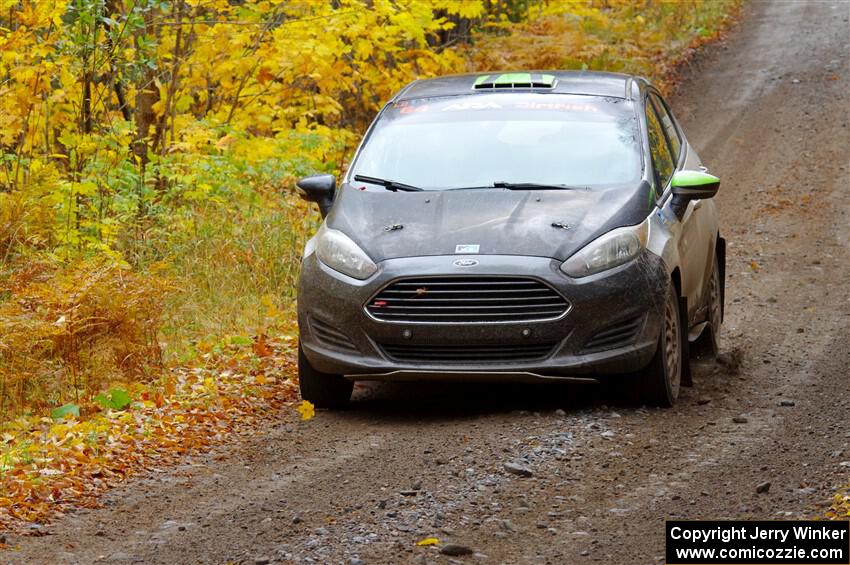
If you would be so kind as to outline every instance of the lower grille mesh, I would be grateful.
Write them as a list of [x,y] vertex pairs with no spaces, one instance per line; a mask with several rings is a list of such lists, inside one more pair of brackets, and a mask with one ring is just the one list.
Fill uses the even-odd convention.
[[334,328],[329,324],[318,319],[310,317],[310,323],[311,329],[320,342],[329,347],[349,351],[357,351],[356,347],[344,333]]
[[628,319],[609,326],[593,335],[593,336],[584,346],[584,350],[603,349],[612,349],[629,345],[634,341],[643,324],[643,316]]
[[386,354],[394,360],[405,362],[444,364],[473,363],[512,363],[540,359],[544,358],[549,355],[556,343],[542,343],[544,344],[454,345],[421,345],[399,344],[385,344],[381,346]]

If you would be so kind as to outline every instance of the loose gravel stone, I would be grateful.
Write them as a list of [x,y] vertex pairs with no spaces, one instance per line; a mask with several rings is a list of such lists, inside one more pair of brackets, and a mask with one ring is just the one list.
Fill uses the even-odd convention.
[[508,473],[522,477],[529,477],[533,476],[532,470],[526,466],[522,465],[518,463],[510,462],[504,463],[504,468]]
[[440,549],[440,553],[444,555],[451,556],[457,556],[470,555],[474,553],[473,549],[467,546],[459,544],[450,543],[444,546]]

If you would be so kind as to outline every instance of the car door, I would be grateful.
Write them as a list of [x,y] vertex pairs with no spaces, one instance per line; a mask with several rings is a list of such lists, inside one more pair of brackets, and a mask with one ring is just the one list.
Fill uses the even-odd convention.
[[[682,294],[688,298],[689,319],[693,324],[699,317],[700,306],[705,302],[704,297],[710,272],[716,233],[716,214],[713,201],[709,200],[692,200],[687,207],[681,221],[681,232],[677,242],[681,268]],[[686,154],[686,144],[667,106],[657,93],[650,91],[648,100],[651,106],[651,112],[661,130],[669,154],[675,164],[675,169],[680,170],[693,161]]]
[[[657,111],[652,101],[651,94],[648,94],[644,106],[646,114],[647,131],[651,157],[654,171],[656,198],[661,200],[669,194],[671,179],[680,163],[680,154],[674,154]],[[698,268],[694,255],[690,253],[691,248],[695,246],[697,237],[690,220],[691,213],[680,222],[669,227],[673,233],[679,259],[681,290],[682,295],[688,298],[688,319],[691,320],[691,305],[698,295],[699,278],[697,274]]]

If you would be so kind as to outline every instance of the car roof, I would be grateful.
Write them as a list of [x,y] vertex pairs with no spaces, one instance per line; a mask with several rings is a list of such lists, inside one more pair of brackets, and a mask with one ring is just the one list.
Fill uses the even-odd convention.
[[540,92],[600,96],[630,99],[634,97],[634,89],[649,83],[644,78],[625,74],[594,71],[521,71],[519,72],[500,72],[476,73],[452,75],[414,81],[406,86],[393,97],[392,102],[425,98],[468,95],[498,91],[521,92]]

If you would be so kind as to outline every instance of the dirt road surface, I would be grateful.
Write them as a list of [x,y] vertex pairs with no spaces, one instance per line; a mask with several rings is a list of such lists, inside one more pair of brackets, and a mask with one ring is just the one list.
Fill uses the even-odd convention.
[[[713,47],[690,72],[673,106],[704,161],[723,179],[719,200],[725,237],[729,240],[727,315],[723,336],[724,362],[696,366],[694,388],[684,389],[680,403],[672,410],[639,409],[613,403],[595,387],[530,386],[393,385],[359,388],[352,409],[299,423],[287,415],[257,436],[190,459],[184,465],[130,481],[107,495],[105,508],[68,515],[50,527],[51,536],[7,539],[14,549],[0,554],[0,563],[145,563],[651,563],[663,560],[665,518],[780,518],[818,515],[836,487],[850,479],[850,175],[850,44],[850,3],[827,2],[752,3],[726,44]],[[471,556],[446,556],[434,547],[415,547],[414,542],[431,536],[473,549]],[[508,473],[504,464],[517,463],[532,476]],[[768,481],[769,491],[759,494],[755,487]]]

